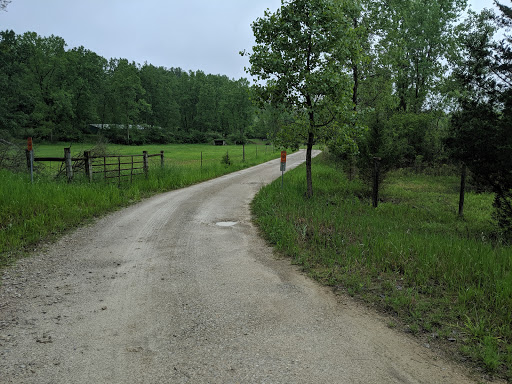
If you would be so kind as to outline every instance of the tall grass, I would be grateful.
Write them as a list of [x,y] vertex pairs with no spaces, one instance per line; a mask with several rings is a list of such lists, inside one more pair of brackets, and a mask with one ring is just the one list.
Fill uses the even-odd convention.
[[[246,160],[242,161],[242,147],[216,147],[204,145],[167,146],[165,166],[161,169],[159,157],[151,163],[147,180],[143,175],[135,176],[133,184],[125,180],[118,187],[117,180],[105,183],[100,177],[92,183],[86,182],[83,174],[76,174],[73,182],[68,184],[64,179],[54,179],[55,168],[48,167],[42,172],[36,174],[33,186],[28,174],[16,174],[0,169],[0,267],[10,263],[20,256],[21,252],[43,240],[47,240],[94,217],[127,205],[156,193],[177,189],[248,167],[278,157],[278,153],[261,146],[256,157],[256,146],[250,146],[246,153]],[[109,153],[117,153],[132,154],[146,150],[150,153],[159,153],[162,147],[154,148],[150,146],[142,148],[116,146],[108,149]],[[38,156],[61,156],[62,146],[39,146]],[[230,150],[231,165],[221,164],[222,155]],[[203,152],[203,164],[201,167],[201,152]],[[78,151],[89,149],[86,145]]]
[[462,352],[486,367],[490,372],[502,374],[512,380],[512,248],[501,245],[496,241],[491,220],[492,195],[469,193],[466,199],[465,220],[457,217],[458,201],[458,177],[437,177],[396,173],[387,179],[382,194],[383,201],[377,209],[372,208],[364,186],[358,181],[349,182],[337,167],[324,158],[315,160],[313,167],[315,196],[307,201],[304,197],[305,171],[299,168],[287,174],[284,190],[278,182],[266,187],[256,197],[252,207],[257,221],[269,240],[282,252],[290,256],[313,276],[324,282],[377,305],[403,321],[409,331],[457,345]]

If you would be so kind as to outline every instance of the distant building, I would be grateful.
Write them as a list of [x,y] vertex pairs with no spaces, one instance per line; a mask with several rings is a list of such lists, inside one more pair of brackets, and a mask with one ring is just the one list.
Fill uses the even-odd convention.
[[221,139],[214,139],[213,141],[213,145],[218,146],[222,146],[227,145],[225,140]]
[[[97,134],[111,129],[112,128],[126,129],[126,125],[120,124],[89,124],[88,127],[89,133],[93,134]],[[128,125],[128,129],[130,130],[134,129],[141,130],[141,131],[145,129],[145,126],[141,125]]]

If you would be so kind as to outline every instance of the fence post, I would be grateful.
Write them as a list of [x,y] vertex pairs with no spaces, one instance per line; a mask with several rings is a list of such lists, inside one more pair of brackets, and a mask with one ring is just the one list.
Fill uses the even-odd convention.
[[88,178],[89,182],[92,182],[93,178],[92,165],[91,152],[89,151],[84,151],[84,155],[85,171],[86,177]]
[[66,174],[68,182],[72,182],[71,181],[73,177],[72,161],[70,148],[64,148],[65,162],[66,170]]
[[373,158],[374,162],[374,171],[373,190],[372,197],[373,207],[376,208],[378,207],[379,186],[380,162],[381,158],[375,157]]
[[164,150],[160,151],[161,161],[161,168],[165,167],[164,166],[164,151],[162,151]]
[[33,149],[26,149],[25,152],[26,150],[27,165],[31,180],[32,185],[33,184],[33,180],[34,166],[33,168],[34,160],[34,154]]
[[467,173],[467,167],[465,163],[462,164],[461,175],[460,191],[459,206],[459,217],[463,217],[464,202],[465,196],[466,177]]
[[147,151],[143,151],[143,167],[144,173],[146,178],[148,178],[148,153]]
[[31,155],[29,150],[27,149],[25,150],[26,154],[27,166],[29,173],[31,169]]
[[242,161],[245,162],[245,144],[241,144],[243,145],[243,157]]
[[133,179],[134,163],[134,157],[132,154],[131,158],[131,162],[130,179],[130,183],[133,183]]

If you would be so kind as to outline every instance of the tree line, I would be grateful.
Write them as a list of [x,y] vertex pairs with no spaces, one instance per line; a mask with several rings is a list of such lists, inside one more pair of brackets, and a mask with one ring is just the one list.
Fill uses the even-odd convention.
[[255,86],[255,94],[261,108],[280,122],[274,133],[276,141],[288,146],[306,145],[307,196],[313,196],[311,169],[311,148],[318,143],[328,144],[329,150],[351,167],[358,167],[361,177],[372,173],[373,159],[379,159],[384,170],[414,165],[466,164],[482,187],[495,192],[495,215],[501,228],[512,237],[512,146],[510,74],[512,54],[510,38],[498,42],[493,37],[499,28],[511,25],[512,12],[509,7],[496,3],[501,11],[501,17],[488,10],[476,13],[468,9],[466,0],[284,0],[276,12],[267,12],[252,24],[256,44],[248,55],[250,62],[249,73],[261,81]]
[[33,32],[17,35],[13,30],[0,32],[0,135],[3,139],[32,137],[53,142],[58,141],[78,141],[91,132],[91,124],[101,127],[100,133],[112,142],[130,144],[149,142],[165,143],[169,142],[188,143],[204,142],[214,138],[229,138],[234,142],[244,141],[248,134],[259,131],[254,125],[254,108],[250,100],[250,85],[247,79],[233,80],[226,76],[206,74],[201,71],[185,71],[179,68],[156,67],[147,63],[142,65],[123,59],[106,59],[83,47],[68,49],[63,38],[55,36],[42,37]]

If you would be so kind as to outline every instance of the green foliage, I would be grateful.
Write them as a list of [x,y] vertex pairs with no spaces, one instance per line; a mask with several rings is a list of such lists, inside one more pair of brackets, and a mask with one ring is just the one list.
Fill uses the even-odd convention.
[[[512,241],[512,175],[510,171],[512,167],[512,131],[510,125],[512,114],[512,55],[510,54],[511,40],[507,39],[499,44],[493,43],[492,36],[495,30],[493,14],[484,12],[479,15],[472,15],[461,38],[464,50],[459,60],[453,77],[458,89],[457,99],[459,108],[452,116],[452,127],[451,136],[447,141],[452,150],[452,158],[465,163],[480,183],[490,188],[495,194],[494,206],[495,210],[494,216],[505,240]],[[508,17],[506,8],[501,7],[505,12],[504,22],[507,26],[512,23]]]
[[336,136],[336,132],[347,127],[347,117],[353,110],[351,95],[351,78],[345,74],[350,62],[351,48],[354,43],[351,20],[348,16],[350,2],[339,1],[335,2],[323,0],[295,0],[287,2],[283,1],[281,7],[274,13],[266,12],[264,17],[256,20],[252,25],[256,43],[250,56],[250,64],[249,73],[267,84],[255,84],[255,94],[262,108],[270,104],[276,111],[279,107],[285,110],[292,120],[280,126],[276,133],[280,143],[286,146],[296,147],[301,144],[307,144],[307,195],[312,196],[313,192],[311,180],[311,149],[316,142],[323,142]]
[[231,160],[229,156],[229,152],[226,152],[224,156],[222,158],[221,163],[227,165],[227,166],[231,165]]
[[388,312],[409,332],[426,336],[436,334],[442,339],[455,339],[458,346],[466,346],[464,352],[492,373],[506,375],[506,362],[512,360],[512,325],[510,321],[512,310],[512,248],[493,241],[495,229],[490,224],[492,195],[468,193],[466,200],[466,220],[457,218],[458,190],[458,178],[454,176],[435,177],[402,172],[391,172],[383,190],[382,203],[374,210],[362,193],[365,187],[359,180],[348,181],[342,171],[326,157],[315,159],[313,166],[317,189],[313,199],[305,199],[301,190],[304,177],[300,169],[289,172],[283,188],[278,181],[266,187],[256,196],[252,206],[258,225],[270,242],[321,281],[376,305]]
[[[218,75],[207,75],[200,71],[187,73],[179,68],[158,68],[148,64],[140,65],[122,58],[107,60],[82,47],[66,50],[64,39],[54,36],[42,37],[33,32],[17,35],[12,31],[2,31],[0,35],[0,133],[5,140],[11,137],[24,139],[28,136],[52,142],[61,141],[79,142],[90,134],[89,124],[102,124],[110,126],[102,132],[112,142],[124,144],[142,144],[148,142],[168,143],[175,142],[195,143],[208,141],[212,137],[225,137],[236,134],[242,137],[250,135],[254,117],[254,109],[250,100],[250,86],[246,79],[234,80]],[[147,127],[147,130],[130,130],[130,126]]]

